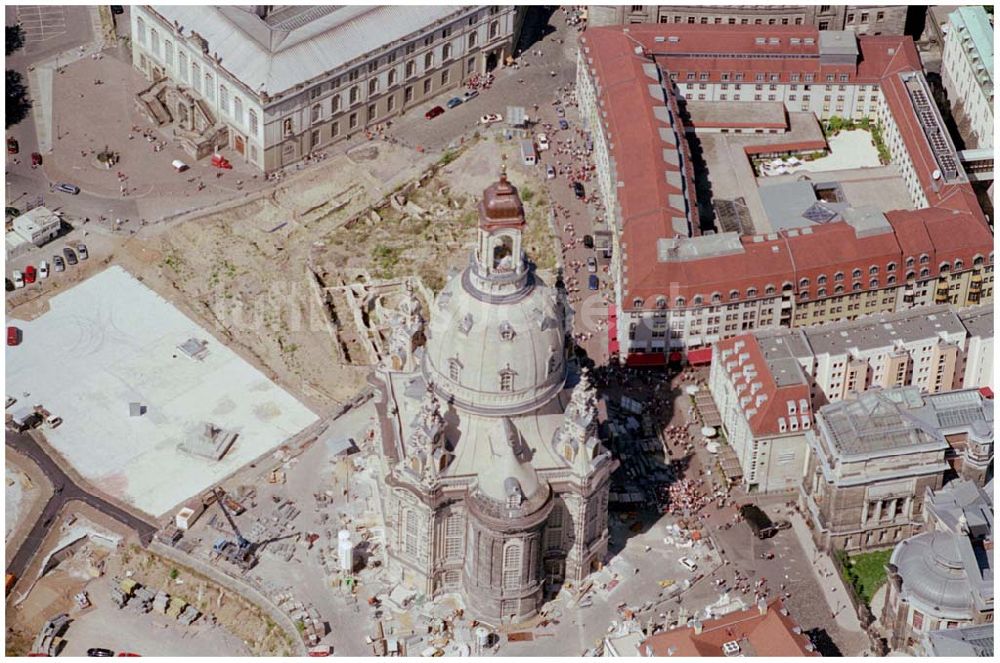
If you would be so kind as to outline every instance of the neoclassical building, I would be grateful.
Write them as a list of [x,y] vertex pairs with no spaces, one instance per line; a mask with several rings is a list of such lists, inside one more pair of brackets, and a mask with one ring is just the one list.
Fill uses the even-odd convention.
[[459,591],[473,615],[489,623],[517,621],[534,615],[544,599],[545,586],[579,582],[602,563],[608,546],[607,515],[610,476],[617,463],[598,439],[597,395],[587,376],[567,363],[568,310],[559,294],[540,280],[522,250],[522,233],[527,225],[517,189],[503,175],[485,191],[479,207],[478,243],[466,268],[447,283],[432,305],[429,323],[425,324],[422,307],[411,295],[404,304],[389,344],[390,354],[376,372],[381,428],[381,456],[386,474],[381,497],[387,529],[388,566],[392,578],[429,596]]

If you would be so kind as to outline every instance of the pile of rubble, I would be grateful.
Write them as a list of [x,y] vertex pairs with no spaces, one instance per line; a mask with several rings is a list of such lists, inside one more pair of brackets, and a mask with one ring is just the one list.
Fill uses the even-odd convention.
[[186,626],[190,625],[200,616],[200,612],[192,605],[177,597],[172,597],[163,591],[155,592],[130,578],[121,579],[115,577],[110,592],[112,601],[120,610],[127,605],[133,611],[139,614],[147,614],[153,611],[173,618]]

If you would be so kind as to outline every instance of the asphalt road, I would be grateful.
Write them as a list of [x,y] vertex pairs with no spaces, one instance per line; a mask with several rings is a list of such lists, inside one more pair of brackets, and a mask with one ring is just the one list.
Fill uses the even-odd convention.
[[13,557],[6,571],[20,578],[30,564],[58,514],[67,503],[76,500],[83,502],[132,529],[144,545],[148,545],[157,529],[157,525],[128,512],[75,484],[29,434],[6,431],[6,445],[30,458],[37,465],[50,481],[55,492],[46,504],[39,519],[32,528]]

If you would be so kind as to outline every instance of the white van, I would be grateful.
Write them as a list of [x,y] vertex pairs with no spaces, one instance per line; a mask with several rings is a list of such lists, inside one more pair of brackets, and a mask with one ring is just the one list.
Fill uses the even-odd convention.
[[529,166],[534,166],[537,162],[537,155],[532,140],[523,140],[521,143],[521,154],[524,165]]

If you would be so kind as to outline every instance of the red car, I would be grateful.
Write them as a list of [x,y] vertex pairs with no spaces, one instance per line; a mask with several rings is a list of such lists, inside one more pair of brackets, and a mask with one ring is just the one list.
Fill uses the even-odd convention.
[[37,272],[36,268],[32,265],[28,265],[25,269],[24,275],[24,279],[26,284],[30,284],[35,282],[37,277]]
[[141,657],[141,655],[136,653],[123,651],[117,654],[118,657]]
[[43,161],[42,155],[34,151],[31,155],[32,165],[36,167],[42,165]]
[[6,143],[7,153],[13,155],[19,153],[19,144],[17,140],[13,137],[9,137]]
[[441,115],[445,112],[444,108],[440,106],[435,106],[425,113],[425,118],[429,120]]
[[7,326],[7,346],[16,346],[20,344],[21,340],[21,330],[14,326]]

